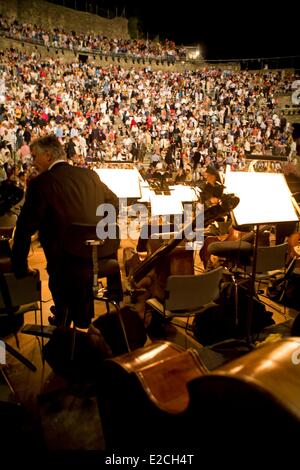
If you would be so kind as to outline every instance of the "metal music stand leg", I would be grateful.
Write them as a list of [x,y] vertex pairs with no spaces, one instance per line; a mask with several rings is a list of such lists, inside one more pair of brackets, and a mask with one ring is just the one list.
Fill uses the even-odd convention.
[[[0,372],[10,392],[16,401],[12,402],[8,396],[6,399],[4,397],[4,402],[13,403],[17,406],[21,406],[21,402],[19,400],[16,392],[10,380],[4,367],[0,364]],[[0,400],[1,402],[3,401],[1,396]]]
[[[97,247],[103,245],[105,241],[97,239],[99,240],[86,240],[86,244],[93,247],[92,248],[93,272],[93,286],[94,298],[99,300],[98,293],[99,293],[98,272],[99,272],[98,257]],[[115,301],[105,297],[102,297],[106,304],[107,312],[109,315],[109,304],[112,304],[115,308],[120,324],[128,352],[131,352],[123,319],[121,314],[119,305]]]
[[246,333],[246,338],[248,346],[252,349],[254,346],[252,340],[252,332],[251,334],[252,328],[253,316],[254,306],[255,284],[256,275],[257,257],[258,246],[259,236],[259,223],[255,227],[256,232],[255,236],[252,268],[250,290],[250,296],[248,310],[247,314]]
[[[35,372],[37,369],[35,365],[15,349],[6,342],[7,341],[1,340],[4,344],[5,348],[5,350],[13,356],[28,368],[32,371]],[[0,363],[0,373],[4,379],[6,384],[9,388],[9,389],[13,396],[16,401],[15,404],[20,405],[21,405],[18,398],[17,394],[15,390],[5,369],[5,364]]]
[[98,261],[98,253],[97,248],[98,246],[102,246],[104,244],[104,240],[103,240],[97,239],[99,240],[86,240],[85,244],[92,247],[92,252],[93,272],[93,290],[94,298],[99,300],[99,290],[98,274],[99,270]]
[[20,353],[6,342],[4,340],[6,351],[9,353],[27,367],[31,370],[35,372],[37,369],[35,365]]

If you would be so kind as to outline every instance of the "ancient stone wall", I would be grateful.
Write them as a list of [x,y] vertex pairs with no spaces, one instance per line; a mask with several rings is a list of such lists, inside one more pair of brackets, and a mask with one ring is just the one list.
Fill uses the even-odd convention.
[[76,51],[72,51],[65,49],[60,49],[38,45],[17,40],[0,37],[0,50],[4,50],[9,48],[13,48],[28,55],[34,54],[42,59],[50,58],[54,59],[58,59],[62,62],[67,63],[77,62],[81,60],[89,63],[93,63],[98,66],[120,65],[122,68],[129,69],[133,67],[138,69],[147,67],[151,67],[152,70],[158,70],[183,72],[187,69],[194,70],[205,67],[205,64],[198,66],[191,64],[178,62],[174,63],[168,62],[166,60],[144,59],[135,59],[128,57],[112,57],[101,54],[91,53]]
[[20,22],[35,24],[51,31],[55,27],[69,32],[73,30],[81,33],[93,32],[97,34],[102,34],[108,37],[114,37],[129,38],[128,31],[128,20],[125,18],[106,19],[89,13],[81,12],[68,8],[60,6],[41,0],[0,0],[0,13],[11,18],[16,19]]

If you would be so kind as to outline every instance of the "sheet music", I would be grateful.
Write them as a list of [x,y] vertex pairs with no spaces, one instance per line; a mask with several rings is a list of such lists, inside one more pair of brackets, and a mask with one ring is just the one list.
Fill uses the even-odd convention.
[[152,216],[162,215],[183,214],[183,206],[180,200],[171,195],[157,195],[152,191],[150,195],[151,213]]
[[140,182],[144,180],[143,179],[136,168],[125,169],[113,168],[101,168],[93,170],[96,171],[102,181],[116,194],[118,198],[141,198]]
[[234,216],[238,225],[251,224],[262,224],[292,221],[298,221],[298,216],[293,205],[291,193],[286,182],[284,175],[280,173],[241,172],[240,172],[226,172],[225,180],[226,192],[235,194],[240,198],[240,202],[233,211]]
[[169,186],[172,195],[178,199],[183,202],[193,202],[198,200],[199,198],[197,197],[196,190],[194,187],[183,185],[176,185],[172,186]]
[[143,183],[140,183],[141,197],[137,202],[145,203],[149,203],[150,201],[151,190],[150,189],[149,183],[145,182],[141,182]]

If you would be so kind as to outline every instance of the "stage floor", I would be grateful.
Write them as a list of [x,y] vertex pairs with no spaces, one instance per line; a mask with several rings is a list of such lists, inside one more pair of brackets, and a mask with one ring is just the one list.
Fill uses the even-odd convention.
[[[36,337],[19,333],[20,347],[20,352],[37,366],[37,371],[33,372],[13,357],[7,353],[7,374],[15,392],[15,396],[9,393],[5,384],[0,385],[0,407],[2,418],[2,431],[4,438],[2,445],[18,447],[16,443],[19,439],[20,446],[25,449],[34,447],[36,452],[53,451],[92,450],[101,452],[105,450],[105,442],[97,402],[93,388],[88,386],[71,383],[55,374],[47,363],[42,362],[40,350],[40,343]],[[219,352],[203,347],[180,327],[169,325],[165,331],[167,340],[175,342],[185,348],[193,347],[199,351],[201,359],[206,363],[208,369],[213,369],[226,360]],[[30,267],[39,269],[41,274],[43,298],[43,318],[46,325],[52,303],[51,295],[48,288],[48,277],[45,268],[45,258],[38,241],[34,241],[30,254]],[[289,330],[286,321],[291,321],[296,316],[296,311],[288,310],[287,320],[275,311],[273,317],[277,325],[274,329],[285,333]],[[134,241],[123,241],[119,254],[119,258],[124,284],[125,280],[122,251],[125,246],[134,246]],[[104,313],[105,308],[103,302],[96,302],[96,316]],[[30,313],[25,315],[25,323],[34,323],[34,315]],[[15,347],[15,340],[13,336],[7,338],[8,343]],[[130,298],[125,298],[125,302],[129,302]]]

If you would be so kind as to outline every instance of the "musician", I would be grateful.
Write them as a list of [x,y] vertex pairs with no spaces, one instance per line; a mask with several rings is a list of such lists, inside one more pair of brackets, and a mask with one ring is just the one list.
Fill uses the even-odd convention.
[[[224,187],[221,182],[220,174],[216,168],[210,165],[206,169],[204,175],[205,181],[200,185],[201,191],[201,203],[204,204],[204,208],[207,209],[218,204],[223,194]],[[207,246],[213,241],[227,239],[230,233],[230,222],[225,222],[223,217],[219,218],[217,217],[215,221],[208,226],[205,231],[205,238],[203,247],[201,249],[199,254],[205,268],[207,268],[210,262],[210,258],[207,253]]]
[[220,199],[223,194],[224,186],[222,185],[219,173],[215,167],[211,166],[207,166],[204,175],[205,181],[200,185],[201,191],[201,201],[204,206],[209,207],[218,203]]
[[[72,223],[97,225],[98,220],[96,214],[97,207],[103,203],[109,203],[118,208],[118,200],[115,194],[101,181],[96,173],[91,170],[72,166],[67,163],[64,149],[59,140],[53,135],[48,135],[31,142],[30,147],[34,165],[40,174],[32,179],[28,185],[25,201],[17,222],[12,251],[12,258],[13,270],[18,277],[24,276],[29,272],[27,259],[31,241],[31,236],[38,230],[41,244],[44,250],[47,261],[47,269],[49,276],[49,286],[55,305],[55,319],[49,318],[52,324],[62,325],[67,317],[69,322],[73,321],[77,327],[87,328],[93,316],[93,305],[92,274],[89,262],[80,258],[68,256],[65,247],[67,246],[66,233]],[[101,261],[101,267],[106,270],[108,288],[118,301],[122,301],[122,288],[119,267],[113,253],[110,258]]]

